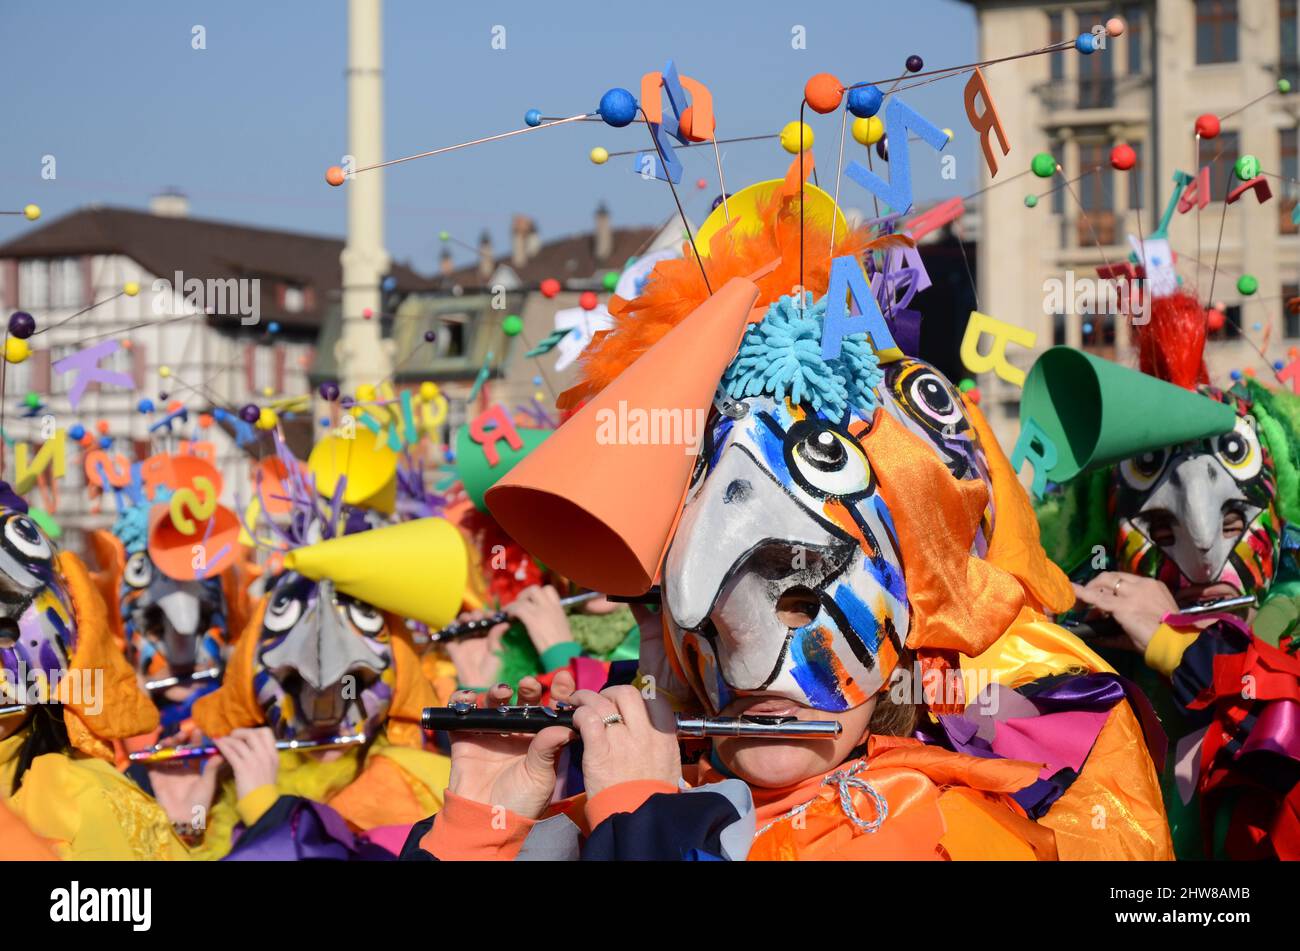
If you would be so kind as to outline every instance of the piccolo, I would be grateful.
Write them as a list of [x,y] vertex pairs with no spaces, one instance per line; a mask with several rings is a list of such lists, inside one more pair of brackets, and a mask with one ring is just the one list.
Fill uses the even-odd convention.
[[[443,642],[461,639],[486,636],[487,632],[494,626],[510,619],[511,615],[506,611],[502,610],[479,619],[455,622],[435,632],[431,632],[428,638],[429,642]],[[560,599],[560,606],[567,608],[587,602],[600,596],[599,592],[589,591]]]
[[173,687],[218,678],[222,672],[217,668],[210,668],[182,676],[174,676],[146,682],[143,688],[149,693],[155,692]]
[[[1256,595],[1240,595],[1233,597],[1196,603],[1185,608],[1180,608],[1171,614],[1183,616],[1194,616],[1225,612],[1231,612],[1244,608],[1252,608],[1257,605]],[[1082,639],[1094,639],[1100,637],[1123,636],[1123,628],[1112,618],[1108,616],[1094,621],[1065,621],[1062,626]]]
[[[127,758],[133,762],[160,763],[210,757],[219,753],[218,748],[212,743],[192,746],[155,747],[130,753]],[[355,734],[319,740],[283,740],[276,743],[276,749],[282,751],[310,751],[345,747],[364,744],[368,738],[365,734]]]
[[[454,702],[444,707],[428,707],[423,710],[422,722],[425,730],[476,733],[537,733],[551,725],[573,729],[574,707],[508,706],[485,708],[462,702]],[[676,718],[677,736],[685,738],[720,737],[737,737],[796,739],[822,739],[839,737],[842,727],[838,721],[807,721],[788,716],[695,717],[677,714]]]

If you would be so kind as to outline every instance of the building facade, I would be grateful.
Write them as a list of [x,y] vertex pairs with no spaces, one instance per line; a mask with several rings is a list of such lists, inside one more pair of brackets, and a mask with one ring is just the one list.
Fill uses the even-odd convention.
[[[27,361],[5,365],[3,381],[5,447],[1,479],[15,481],[15,442],[37,449],[52,426],[67,431],[78,423],[97,442],[101,423],[113,442],[111,451],[138,462],[161,448],[174,448],[180,432],[195,432],[195,416],[219,407],[235,412],[249,401],[261,404],[308,392],[308,373],[325,313],[339,304],[341,240],[190,218],[184,200],[174,194],[154,203],[152,211],[92,206],[35,226],[0,247],[0,301],[5,319],[16,309],[32,313],[38,325]],[[69,548],[82,550],[84,531],[111,526],[115,510],[111,498],[91,501],[84,469],[86,448],[66,438],[66,476],[28,491],[32,504],[50,508]],[[239,447],[226,429],[214,423],[201,434],[214,445],[229,503],[250,484],[248,467],[253,456],[269,453],[269,443]],[[130,387],[92,383],[74,408],[69,395],[77,374],[54,369],[59,361],[107,340],[119,346],[98,365],[130,377]],[[151,429],[177,400],[194,416],[172,436]],[[306,413],[290,423],[298,453],[310,446],[312,418]],[[408,290],[427,283],[403,267],[392,272]],[[135,297],[122,292],[128,282],[140,287]],[[145,398],[153,403],[154,412],[140,412]]]
[[[1172,192],[1174,172],[1210,168],[1210,204],[1175,216],[1169,234],[1183,284],[1224,314],[1221,328],[1211,333],[1206,355],[1212,381],[1227,386],[1232,371],[1250,369],[1266,380],[1291,346],[1300,346],[1300,315],[1287,312],[1286,302],[1300,294],[1300,238],[1292,218],[1298,193],[1297,130],[1300,120],[1297,68],[1297,0],[1132,0],[1128,2],[1019,2],[1015,0],[968,0],[979,14],[979,59],[990,60],[1070,40],[1119,15],[1127,30],[1090,56],[1071,49],[999,63],[986,72],[992,97],[1009,103],[998,113],[1013,151],[997,180],[984,174],[982,204],[980,287],[984,313],[1038,334],[1035,351],[1009,347],[1010,361],[1026,370],[1041,350],[1056,344],[1074,345],[1132,366],[1131,327],[1123,313],[1090,313],[1056,293],[1096,278],[1096,267],[1123,263],[1132,250],[1128,235],[1151,235]],[[1018,429],[1019,389],[989,374],[980,381],[990,418],[1004,445],[1013,445]],[[1234,163],[1242,153],[1256,156],[1275,197],[1261,206],[1251,196],[1224,209]],[[1038,152],[1051,152],[1064,171],[1046,180],[1028,175],[1000,186],[998,182],[1023,171]],[[1119,142],[1133,146],[1138,165],[1126,173],[1111,168],[1110,151]],[[1207,112],[1221,118],[1221,135],[1197,142],[1195,120]],[[1239,277],[1255,276],[1259,289],[1251,296],[1238,292]],[[1290,94],[1273,93],[1281,78],[1293,84]]]

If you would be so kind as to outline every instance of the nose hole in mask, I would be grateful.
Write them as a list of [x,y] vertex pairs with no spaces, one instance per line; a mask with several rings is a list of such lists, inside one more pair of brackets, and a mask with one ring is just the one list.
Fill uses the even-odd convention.
[[802,585],[789,588],[778,598],[775,608],[775,612],[782,625],[792,629],[802,627],[812,622],[820,612],[820,603],[816,593],[807,587]]
[[729,483],[725,491],[724,498],[724,503],[741,502],[746,501],[753,491],[751,482],[740,478]]

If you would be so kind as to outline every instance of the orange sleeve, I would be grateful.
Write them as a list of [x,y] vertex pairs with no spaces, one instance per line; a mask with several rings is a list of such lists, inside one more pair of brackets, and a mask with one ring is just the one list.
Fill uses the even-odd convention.
[[431,829],[421,840],[420,847],[441,861],[472,860],[512,860],[517,856],[527,836],[536,822],[499,807],[470,800],[447,791],[444,807],[437,816]]
[[633,780],[612,786],[589,798],[585,806],[585,815],[589,829],[594,829],[612,814],[633,812],[652,796],[661,793],[677,793],[677,788],[669,783],[657,780]]

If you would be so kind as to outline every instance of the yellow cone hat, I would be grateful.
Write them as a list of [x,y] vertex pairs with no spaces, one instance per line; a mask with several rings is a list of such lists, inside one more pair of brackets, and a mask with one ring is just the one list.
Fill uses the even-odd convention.
[[339,537],[292,550],[285,555],[285,567],[313,580],[329,579],[337,590],[387,612],[440,628],[453,620],[460,611],[468,577],[468,554],[462,534],[450,522],[440,518],[425,518]]
[[335,433],[322,438],[313,449],[308,459],[308,469],[315,478],[318,493],[328,498],[332,496],[341,477],[346,477],[343,502],[350,505],[361,506],[389,515],[395,509],[397,455],[368,429],[358,426],[349,434]]

